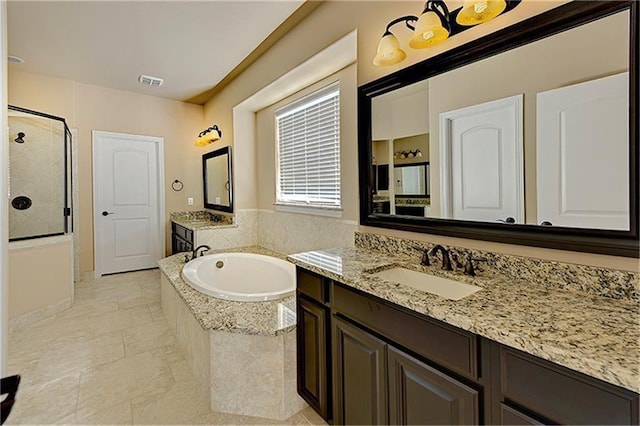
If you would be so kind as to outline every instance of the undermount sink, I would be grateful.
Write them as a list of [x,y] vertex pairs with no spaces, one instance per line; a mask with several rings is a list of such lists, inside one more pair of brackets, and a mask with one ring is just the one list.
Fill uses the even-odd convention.
[[372,274],[372,275],[383,279],[389,281],[400,283],[416,289],[440,296],[452,300],[459,300],[477,292],[483,288],[476,286],[437,276],[400,267],[395,267]]

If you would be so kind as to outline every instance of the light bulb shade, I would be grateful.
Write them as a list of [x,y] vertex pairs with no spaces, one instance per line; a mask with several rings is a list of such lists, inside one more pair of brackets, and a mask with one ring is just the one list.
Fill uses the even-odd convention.
[[383,36],[378,45],[377,53],[373,60],[373,64],[377,66],[388,66],[397,64],[401,62],[406,58],[406,54],[400,47],[398,39],[391,33],[388,33]]
[[213,126],[199,133],[194,144],[199,147],[202,147],[220,140],[222,133],[220,129],[219,129],[217,125],[213,125]]
[[456,17],[456,22],[461,25],[466,26],[476,25],[490,20],[498,16],[505,10],[507,5],[505,0],[465,0],[464,5]]
[[409,43],[409,46],[416,49],[429,48],[442,42],[449,37],[449,31],[445,28],[439,15],[432,11],[427,11],[421,15],[415,25],[414,34]]

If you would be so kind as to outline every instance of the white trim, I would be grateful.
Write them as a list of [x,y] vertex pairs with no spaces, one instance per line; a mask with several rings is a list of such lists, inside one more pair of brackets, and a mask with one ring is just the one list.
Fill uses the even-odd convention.
[[8,146],[7,142],[8,138],[7,132],[8,126],[7,112],[8,104],[7,77],[7,2],[3,0],[0,4],[0,119],[0,140],[3,141],[0,148],[0,190],[2,194],[0,198],[0,377],[4,377],[6,373],[7,362],[8,326],[9,321],[8,308],[8,222],[7,212],[8,204],[7,200],[8,186],[7,178],[8,170]]
[[275,211],[280,211],[285,212],[305,214],[311,215],[331,217],[338,218],[342,218],[343,209],[339,208],[325,208],[317,206],[312,206],[289,204],[277,203],[273,204]]
[[94,248],[94,276],[99,278],[102,274],[102,264],[98,249],[99,245],[97,241],[101,241],[100,231],[96,220],[99,209],[97,205],[98,200],[96,196],[97,190],[95,174],[97,160],[96,155],[96,138],[103,137],[116,137],[147,142],[152,142],[156,144],[158,175],[158,227],[159,249],[160,247],[159,259],[163,258],[165,254],[166,237],[165,232],[166,219],[165,215],[164,166],[164,137],[138,135],[92,130],[92,160],[93,202],[93,226]]
[[489,112],[501,109],[510,108],[514,111],[514,120],[516,124],[516,173],[518,177],[517,190],[517,197],[519,201],[517,208],[517,223],[524,223],[524,171],[523,136],[523,94],[513,96],[446,112],[439,114],[440,180],[440,197],[441,205],[440,218],[451,218],[453,211],[451,193],[452,178],[451,163],[451,124],[453,120],[475,115],[479,112]]

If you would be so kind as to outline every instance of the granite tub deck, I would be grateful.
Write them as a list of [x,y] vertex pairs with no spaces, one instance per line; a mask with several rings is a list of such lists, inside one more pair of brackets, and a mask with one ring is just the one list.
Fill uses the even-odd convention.
[[188,211],[184,212],[174,212],[170,213],[170,220],[180,225],[193,231],[212,229],[217,229],[237,227],[238,225],[234,222],[233,217],[215,214],[207,211]]
[[[295,317],[283,314],[287,312],[284,307],[295,312],[295,297],[291,296],[283,299],[257,303],[229,301],[215,298],[199,292],[191,287],[182,279],[181,272],[184,265],[184,253],[179,253],[158,261],[160,269],[172,284],[175,290],[198,322],[203,330],[214,330],[251,335],[272,336],[291,331],[295,328]],[[223,250],[215,250],[207,253],[238,252],[260,254],[285,259],[284,255],[256,246]]]
[[[558,289],[546,288],[523,281],[509,279],[487,271],[473,278],[457,273],[448,273],[440,270],[439,266],[423,267],[419,265],[419,258],[398,254],[379,253],[359,248],[338,248],[294,254],[286,258],[299,266],[372,295],[495,341],[635,392],[640,392],[640,304],[635,299],[614,299]],[[383,280],[368,273],[386,269],[394,265],[402,266],[478,285],[484,289],[459,301],[452,301],[396,283]]]
[[[285,299],[263,302],[236,302],[219,299],[197,292],[182,280],[181,273],[184,262],[184,252],[158,261],[161,271],[161,302],[162,308],[188,364],[203,394],[209,400],[212,411],[285,420],[305,407],[306,403],[296,394],[295,335],[295,298],[291,296]],[[267,255],[283,258],[280,254],[258,247],[247,247],[231,250],[220,250],[215,252],[241,252]]]

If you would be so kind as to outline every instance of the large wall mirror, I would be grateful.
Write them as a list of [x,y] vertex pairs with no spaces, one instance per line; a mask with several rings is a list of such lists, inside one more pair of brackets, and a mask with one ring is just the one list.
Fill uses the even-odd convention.
[[[361,223],[365,225],[518,244],[635,257],[639,257],[638,204],[638,3],[625,1],[573,1],[500,31],[404,69],[359,88],[359,141],[361,204]],[[424,169],[424,191],[407,196],[402,178],[402,170],[411,170],[412,177]]]
[[205,208],[228,212],[233,212],[232,183],[231,154],[231,148],[227,146],[209,153],[203,154],[203,172],[204,206]]

